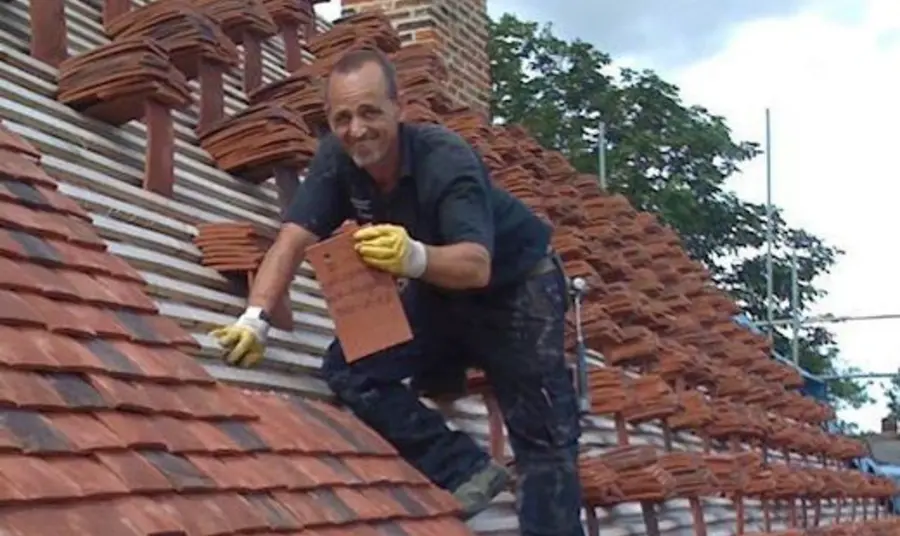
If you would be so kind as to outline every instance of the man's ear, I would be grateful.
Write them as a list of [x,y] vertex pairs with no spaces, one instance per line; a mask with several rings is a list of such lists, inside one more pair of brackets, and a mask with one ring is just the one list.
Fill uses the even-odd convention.
[[400,116],[401,116],[402,108],[398,99],[392,99],[389,101],[390,111],[391,114],[394,119],[399,120]]

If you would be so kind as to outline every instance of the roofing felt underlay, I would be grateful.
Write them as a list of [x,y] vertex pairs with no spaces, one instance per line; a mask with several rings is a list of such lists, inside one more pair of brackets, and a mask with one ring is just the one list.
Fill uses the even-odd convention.
[[187,352],[197,343],[173,321],[157,314],[153,301],[144,293],[141,277],[122,260],[108,253],[81,207],[56,191],[56,182],[39,167],[37,150],[3,128],[0,132],[0,534],[7,536],[107,536],[265,534],[340,535],[465,535],[471,532],[455,517],[458,503],[398,457],[393,448],[349,414],[325,403],[277,394],[250,392],[216,382]]

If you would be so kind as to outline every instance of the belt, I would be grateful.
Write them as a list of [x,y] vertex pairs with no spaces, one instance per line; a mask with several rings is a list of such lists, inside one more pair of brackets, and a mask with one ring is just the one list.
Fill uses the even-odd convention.
[[529,278],[542,276],[551,273],[556,270],[561,268],[561,261],[555,252],[552,248],[548,248],[547,255],[540,259],[528,273]]

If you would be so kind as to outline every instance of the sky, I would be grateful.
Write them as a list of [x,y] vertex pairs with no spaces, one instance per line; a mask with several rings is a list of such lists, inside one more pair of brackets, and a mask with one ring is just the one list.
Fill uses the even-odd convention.
[[[819,282],[830,294],[818,304],[816,312],[841,316],[900,313],[900,286],[896,285],[895,250],[892,229],[900,229],[900,182],[894,160],[900,149],[896,125],[900,125],[900,3],[895,0],[611,0],[555,0],[487,0],[491,17],[510,11],[521,19],[553,24],[554,31],[562,37],[583,39],[611,54],[619,66],[655,69],[667,80],[679,86],[686,103],[703,105],[726,119],[738,140],[765,141],[765,108],[771,109],[773,202],[784,209],[787,222],[813,232],[846,252],[830,275]],[[871,373],[896,371],[900,365],[900,319],[833,324],[844,362]],[[730,180],[729,186],[745,199],[762,202],[766,199],[765,159],[759,158]],[[871,387],[877,403],[860,409],[843,411],[841,417],[858,423],[863,430],[877,430],[885,413],[884,399],[877,382]],[[316,7],[322,15],[332,18],[341,11],[337,0]]]

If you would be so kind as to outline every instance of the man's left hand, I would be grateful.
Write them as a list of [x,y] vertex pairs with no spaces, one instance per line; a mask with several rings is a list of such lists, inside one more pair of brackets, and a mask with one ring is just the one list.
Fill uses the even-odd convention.
[[355,249],[365,263],[377,269],[385,271],[399,277],[419,278],[424,274],[427,264],[427,254],[425,245],[411,238],[403,227],[389,224],[379,224],[364,227],[356,231],[353,236],[356,242]]

